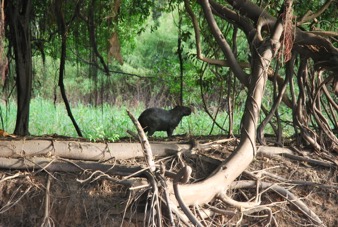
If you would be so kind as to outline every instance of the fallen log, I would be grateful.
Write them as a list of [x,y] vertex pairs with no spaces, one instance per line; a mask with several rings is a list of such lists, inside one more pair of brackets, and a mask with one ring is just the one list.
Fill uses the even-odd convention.
[[60,159],[47,158],[43,157],[21,158],[6,158],[0,157],[0,168],[3,169],[17,170],[36,171],[43,170],[49,172],[66,172],[71,173],[85,171],[101,171],[107,174],[123,176],[128,176],[132,174],[136,177],[142,175],[138,173],[143,169],[139,166],[129,166],[108,164],[86,161],[79,161]]
[[[144,153],[140,144],[138,143],[97,143],[78,141],[69,141],[47,140],[40,139],[38,140],[6,140],[0,141],[0,157],[6,158],[35,157],[59,157],[76,160],[97,161],[103,162],[107,160],[116,159],[127,159],[139,157],[144,157]],[[191,148],[189,144],[163,143],[152,143],[151,147],[155,156],[166,156],[174,154],[182,150]]]

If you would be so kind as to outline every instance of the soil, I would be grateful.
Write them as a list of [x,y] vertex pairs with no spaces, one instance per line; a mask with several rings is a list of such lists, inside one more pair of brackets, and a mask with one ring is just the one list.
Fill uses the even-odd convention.
[[[22,171],[1,169],[0,174],[0,226],[38,226],[50,224],[52,226],[142,226],[143,211],[146,207],[140,198],[139,203],[131,203],[131,199],[137,197],[141,198],[143,193],[130,193],[129,186],[117,183],[121,178],[120,176],[92,175],[93,171],[85,171],[77,173],[34,171]],[[261,177],[260,181],[275,183],[288,189],[305,203],[323,221],[325,226],[338,226],[338,176],[336,167],[327,167],[296,160],[281,156],[269,157],[258,155],[248,168],[247,173],[243,173],[237,180],[251,180],[250,173]],[[269,224],[273,226],[315,226],[311,220],[294,206],[277,193],[271,190],[267,190],[262,193],[261,204],[267,205],[267,209],[251,213],[244,213],[229,205],[225,205],[216,200],[210,205],[228,211],[227,215],[214,215],[212,220],[204,220],[210,226],[232,226],[237,224],[241,226],[265,226]],[[225,138],[224,137],[203,137],[195,138],[200,145],[209,144],[193,151],[197,154],[182,157],[193,169],[193,176],[192,181],[197,181],[207,177],[216,167],[218,163],[226,158],[233,150],[237,142],[233,140],[219,143],[207,143]],[[248,201],[256,196],[256,188],[230,190],[227,194],[237,201]],[[303,149],[301,155],[326,162],[329,156],[333,161],[337,159],[337,154],[323,154]],[[130,159],[128,160],[115,160],[115,164],[122,164],[127,166],[144,164],[142,159]],[[173,166],[178,157],[173,157],[165,161],[168,167]],[[272,211],[272,221],[267,218],[268,210]],[[184,137],[173,138],[179,142],[184,141]],[[48,191],[48,181],[51,183]],[[138,216],[138,223],[134,220]],[[126,207],[130,208],[124,213]],[[277,180],[275,176],[282,178]]]

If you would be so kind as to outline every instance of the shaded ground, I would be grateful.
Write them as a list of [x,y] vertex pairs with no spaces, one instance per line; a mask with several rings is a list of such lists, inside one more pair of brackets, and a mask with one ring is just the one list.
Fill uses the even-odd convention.
[[[129,199],[139,196],[143,193],[129,193],[128,187],[115,183],[122,177],[101,175],[97,178],[91,178],[87,181],[79,182],[88,179],[92,172],[85,172],[74,174],[58,172],[54,173],[47,173],[43,171],[30,171],[0,170],[0,226],[40,226],[43,222],[52,224],[56,226],[121,226],[133,226],[137,223],[134,219],[138,216],[141,222],[144,215],[137,215],[131,211],[143,212],[145,206],[142,202],[133,204],[128,211],[124,212]],[[272,157],[258,156],[247,170],[248,172],[241,175],[238,180],[252,180],[250,173],[260,177],[260,181],[271,182],[287,188],[309,206],[322,220],[326,226],[338,226],[338,176],[336,168],[313,165],[307,162],[294,160],[283,156]],[[229,155],[236,145],[236,140],[225,140],[218,143],[208,143],[223,138],[219,137],[205,138],[197,138],[201,146],[193,152],[197,154],[183,155],[185,162],[194,168],[192,181],[197,181],[206,177],[215,169],[220,160],[224,160]],[[262,204],[270,204],[269,207],[278,226],[311,226],[311,220],[278,194],[270,190],[262,194]],[[266,210],[242,215],[241,212],[230,206],[220,208],[217,200],[211,205],[234,213],[227,215],[214,215],[211,221],[206,221],[210,226],[233,225],[237,223],[241,226],[264,226],[268,223]],[[227,194],[239,201],[248,201],[256,195],[256,188],[248,189],[233,190]],[[130,160],[120,160],[115,164],[134,165],[140,165],[144,161],[134,159]],[[317,160],[327,161],[319,154],[304,151],[302,154]],[[167,167],[174,167],[177,161],[177,156],[164,160]],[[50,181],[49,193],[46,193],[48,186],[48,177]],[[185,140],[183,138],[175,138],[179,141]],[[46,199],[50,201],[46,207]],[[337,160],[335,153],[332,157]],[[276,225],[271,221],[272,226]],[[133,217],[132,221],[128,218]]]

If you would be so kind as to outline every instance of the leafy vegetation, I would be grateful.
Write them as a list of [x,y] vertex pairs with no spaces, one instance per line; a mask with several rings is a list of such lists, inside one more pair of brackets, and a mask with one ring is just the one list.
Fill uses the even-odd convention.
[[[65,67],[65,77],[64,81],[68,98],[72,106],[73,113],[85,137],[93,140],[100,139],[116,139],[127,135],[125,131],[133,127],[125,112],[128,107],[137,116],[144,108],[153,106],[162,107],[168,107],[176,105],[180,91],[179,74],[179,64],[177,54],[177,46],[178,30],[177,26],[178,12],[164,13],[156,19],[156,25],[151,16],[147,18],[147,23],[152,24],[135,37],[130,37],[130,42],[124,42],[122,50],[125,61],[123,65],[112,62],[113,71],[109,77],[102,71],[98,71],[94,81],[89,72],[90,68],[83,62],[76,60],[76,53],[70,51],[68,60]],[[46,51],[47,55],[43,56],[36,51],[33,61],[33,99],[31,103],[30,120],[30,131],[31,135],[56,134],[70,136],[76,136],[76,132],[67,114],[59,92],[58,81],[59,60],[53,44],[52,51]],[[211,112],[215,112],[220,96],[226,97],[223,91],[223,77],[218,77],[206,68],[202,73],[200,68],[205,66],[191,57],[193,52],[192,45],[185,49],[184,74],[184,87],[183,94],[185,105],[193,105],[196,110],[195,114],[183,121],[175,131],[176,134],[182,134],[187,132],[193,135],[226,134],[228,119],[226,110],[221,108],[217,120],[223,129],[215,127],[211,129],[212,119],[204,112],[201,100],[201,90],[199,86],[203,86],[203,94]],[[9,102],[8,106],[2,106],[3,114],[5,120],[3,128],[10,132],[14,130],[16,108],[11,98],[15,94],[10,91],[15,84],[14,80],[10,80],[2,96]],[[235,132],[239,133],[240,118],[243,108],[236,108]],[[240,107],[246,92],[238,92],[236,100]],[[193,41],[187,35],[186,46]],[[155,136],[165,136],[165,133],[157,132]],[[81,47],[78,51],[85,51]],[[46,126],[46,122],[52,122]]]
[[[106,140],[115,141],[122,137],[129,136],[126,132],[126,130],[136,131],[126,112],[128,108],[137,118],[144,109],[142,105],[135,107],[120,106],[105,104],[96,107],[92,105],[79,103],[72,108],[74,115],[77,120],[79,125],[83,131],[85,137],[91,140]],[[67,114],[63,103],[56,103],[37,97],[32,100],[30,114],[30,133],[35,136],[48,135],[60,135],[76,137],[76,132]],[[225,132],[216,128],[211,133],[210,130],[213,123],[204,111],[198,110],[188,117],[184,118],[174,132],[174,134],[183,134],[187,133],[191,135],[217,135]],[[16,106],[14,100],[5,105],[1,105],[1,114],[4,124],[0,126],[10,133],[14,129],[15,123],[15,118]],[[154,137],[166,137],[166,132],[156,132]],[[219,119],[227,119],[227,113],[220,113]],[[227,120],[220,120],[220,125],[227,126]],[[236,124],[236,131],[238,132],[240,123],[239,120]]]

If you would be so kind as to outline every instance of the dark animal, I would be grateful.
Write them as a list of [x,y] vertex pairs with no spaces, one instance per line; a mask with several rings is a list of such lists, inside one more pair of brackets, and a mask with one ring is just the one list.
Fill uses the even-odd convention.
[[176,107],[170,110],[166,110],[158,108],[149,108],[142,112],[138,119],[141,125],[145,132],[147,132],[148,136],[152,136],[155,131],[166,131],[169,138],[170,137],[172,136],[174,130],[177,126],[181,120],[183,116],[187,116],[191,114],[191,110],[189,107],[181,106],[176,106]]

